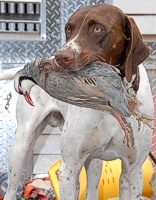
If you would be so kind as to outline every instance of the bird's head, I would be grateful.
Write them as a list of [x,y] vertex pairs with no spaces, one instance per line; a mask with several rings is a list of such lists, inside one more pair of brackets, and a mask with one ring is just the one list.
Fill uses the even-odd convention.
[[49,59],[48,58],[36,59],[34,62],[26,64],[24,68],[16,73],[14,80],[14,87],[17,93],[23,95],[28,103],[33,106],[34,105],[32,100],[30,96],[30,94],[32,87],[36,84],[43,88],[44,89],[45,87],[46,79],[53,70],[57,70],[56,69],[55,59],[53,57]]
[[21,95],[23,95],[26,101],[32,106],[34,106],[33,102],[30,96],[30,93],[33,86],[37,84],[35,80],[27,75],[23,73],[23,70],[21,70],[18,72],[17,73],[14,78],[14,85],[15,91]]

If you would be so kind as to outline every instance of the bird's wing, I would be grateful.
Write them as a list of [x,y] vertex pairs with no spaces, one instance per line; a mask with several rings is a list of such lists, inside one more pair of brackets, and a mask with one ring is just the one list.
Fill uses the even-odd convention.
[[48,79],[46,80],[46,84],[47,92],[50,92],[50,95],[58,99],[67,102],[65,103],[70,103],[78,106],[91,108],[104,111],[112,112],[112,108],[108,105],[109,101],[107,97],[104,92],[98,89],[91,81],[92,80],[86,80],[85,77],[74,76],[68,75],[69,74],[63,75],[59,74],[59,76],[54,78],[53,75],[49,75]]
[[61,75],[59,76],[54,78],[50,76],[48,78],[46,81],[46,85],[49,85],[49,87],[56,87],[57,91],[56,90],[56,94],[57,92],[64,95],[69,96],[69,98],[81,98],[82,100],[93,99],[101,99],[106,98],[107,100],[107,97],[104,92],[99,90],[99,89],[92,85],[85,82],[84,78],[82,77],[76,76],[78,77],[66,75]]
[[108,100],[113,108],[119,113],[124,116],[128,116],[127,117],[131,115],[131,113],[129,109],[128,100],[129,96],[124,87],[121,79],[119,75],[111,66],[104,63],[99,62],[95,62],[94,64],[93,62],[91,67],[86,69],[81,72],[82,75],[89,79],[94,79],[95,84],[99,91],[102,91],[106,95]]
[[66,73],[58,73],[58,75],[54,77],[52,73],[47,79],[46,88],[49,84],[48,90],[51,91],[51,96],[66,102],[81,106],[87,107],[91,107],[96,109],[97,105],[101,107],[99,108],[104,111],[106,108],[106,106],[117,111],[121,115],[128,117],[131,115],[128,104],[127,94],[122,83],[121,79],[115,70],[111,66],[104,63],[97,62],[90,64],[90,67],[86,67],[83,69]]
[[110,102],[110,103],[114,109],[120,113],[121,115],[129,117],[131,114],[130,109],[129,111],[128,99],[128,95],[124,88],[123,84],[122,83],[121,79],[115,76],[113,76],[112,79],[109,79],[107,76],[103,82],[103,78],[98,79],[97,82],[97,87],[98,87],[106,92],[105,93],[107,96]]

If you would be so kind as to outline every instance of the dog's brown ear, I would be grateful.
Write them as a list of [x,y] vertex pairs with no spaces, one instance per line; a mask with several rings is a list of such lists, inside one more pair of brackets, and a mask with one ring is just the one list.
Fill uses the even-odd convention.
[[126,78],[128,82],[131,82],[133,73],[135,73],[136,69],[136,67],[146,59],[149,55],[149,50],[145,43],[143,41],[142,36],[134,20],[133,19],[126,16],[125,27],[125,35],[128,40],[128,46],[126,50],[126,54],[125,59],[124,66]]

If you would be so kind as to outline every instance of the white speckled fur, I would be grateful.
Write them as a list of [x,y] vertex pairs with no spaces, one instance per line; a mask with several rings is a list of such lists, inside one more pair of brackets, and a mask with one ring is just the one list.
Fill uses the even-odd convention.
[[80,54],[81,50],[80,52],[80,47],[77,43],[76,40],[78,36],[77,34],[73,39],[66,43],[61,49],[64,50],[71,48],[69,49],[73,50],[74,53],[75,51],[76,55]]
[[[69,106],[66,118],[66,120],[61,137],[61,142],[62,160],[60,172],[61,172],[60,179],[60,192],[61,200],[76,200],[78,193],[78,184],[77,179],[81,168],[88,159],[97,158],[106,160],[110,160],[118,158],[122,159],[122,172],[120,180],[120,200],[138,200],[142,193],[142,174],[141,167],[149,152],[151,143],[152,130],[145,123],[141,123],[140,131],[138,131],[138,123],[135,117],[131,116],[128,120],[131,124],[133,128],[133,132],[135,140],[135,144],[134,148],[128,149],[123,143],[123,139],[124,135],[123,131],[115,118],[108,114],[85,108],[80,108],[73,106]],[[145,68],[141,65],[139,66],[140,72],[140,87],[136,98],[141,102],[138,107],[139,112],[153,118],[154,111],[153,104],[153,100],[149,82]],[[94,200],[98,198],[93,195],[89,200]]]
[[[101,170],[101,162],[94,159],[95,158],[110,160],[118,158],[122,159],[122,172],[120,180],[120,200],[139,200],[142,192],[142,176],[141,167],[149,152],[151,143],[152,130],[145,124],[141,123],[140,131],[138,131],[138,123],[135,117],[131,116],[128,120],[132,125],[135,139],[135,147],[129,150],[123,143],[124,132],[114,117],[106,113],[85,108],[81,108],[69,105],[67,110],[66,104],[55,100],[45,93],[38,87],[36,85],[31,95],[35,105],[33,109],[26,103],[22,97],[19,97],[17,105],[17,114],[18,124],[16,138],[13,144],[10,156],[9,167],[9,187],[4,200],[15,200],[16,190],[20,181],[23,167],[24,166],[29,153],[40,133],[44,128],[48,122],[43,119],[53,110],[60,110],[66,119],[61,136],[61,146],[62,160],[60,172],[60,200],[77,200],[79,191],[78,180],[79,173],[83,164],[86,167],[88,175],[88,190],[86,196],[86,200],[93,200],[98,199],[96,190]],[[136,97],[140,102],[138,107],[138,111],[152,118],[154,114],[153,99],[147,74],[145,68],[140,64],[140,87]],[[43,102],[43,106],[39,102],[36,98]],[[18,165],[14,161],[20,160]],[[32,112],[28,112],[30,108]],[[29,123],[29,127],[25,125]],[[18,146],[21,142],[22,146]]]

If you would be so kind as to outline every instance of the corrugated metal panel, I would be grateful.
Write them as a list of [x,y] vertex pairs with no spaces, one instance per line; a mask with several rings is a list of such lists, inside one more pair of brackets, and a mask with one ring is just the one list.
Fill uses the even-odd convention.
[[44,155],[42,154],[48,155],[52,153],[55,154],[60,155],[60,137],[61,131],[59,135],[54,133],[55,132],[54,128],[53,130],[51,130],[53,134],[49,135],[51,134],[46,134],[45,136],[45,134],[40,136],[36,143],[35,147],[34,148],[34,154],[37,155],[39,154]]
[[131,15],[131,18],[132,16],[138,26],[140,31],[143,35],[155,35],[156,37],[156,15],[154,16],[150,15],[146,16],[148,15]]
[[126,13],[129,14],[156,14],[156,1],[154,0],[125,0],[127,1],[123,0],[113,0],[113,5],[117,6],[118,7]]
[[61,132],[59,128],[53,128],[49,125],[47,125],[42,134],[43,135],[51,134],[52,133],[56,135],[60,135]]
[[6,1],[0,1],[0,39],[4,40],[8,39],[9,40],[37,40],[42,39],[42,40],[46,38],[46,26],[45,21],[46,17],[45,12],[45,1],[42,2],[38,1],[35,2],[31,1],[25,1],[25,2],[18,0],[20,1],[14,1],[10,2]]
[[54,128],[50,128],[49,126],[48,130],[50,131],[49,133],[45,133],[45,130],[44,132],[39,138],[37,141],[35,146],[34,149],[33,158],[34,156],[33,163],[34,161],[33,170],[33,174],[47,173],[49,168],[50,167],[52,163],[56,162],[61,156],[60,149],[60,134],[61,134],[60,130]]
[[33,169],[33,174],[47,174],[48,172],[49,167],[55,162],[59,159],[60,159],[60,155],[56,155],[50,154],[52,155],[43,155],[37,156],[39,155],[34,155],[34,164],[35,162]]
[[118,7],[128,15],[134,19],[139,28],[140,32],[144,35],[155,35],[156,37],[156,25],[155,27],[156,21],[156,1],[154,0],[136,0],[138,1],[130,0],[126,0],[126,4],[124,0],[113,0],[113,5],[117,6]]

